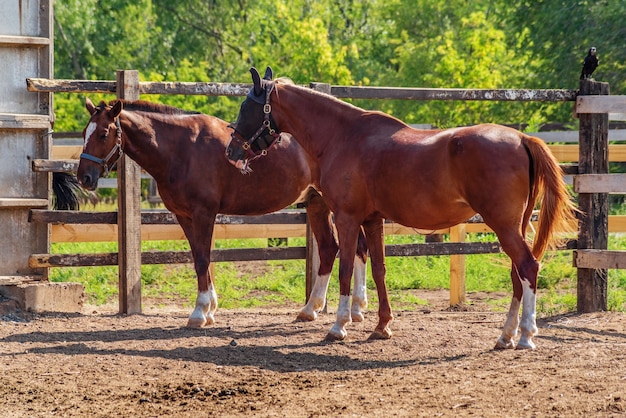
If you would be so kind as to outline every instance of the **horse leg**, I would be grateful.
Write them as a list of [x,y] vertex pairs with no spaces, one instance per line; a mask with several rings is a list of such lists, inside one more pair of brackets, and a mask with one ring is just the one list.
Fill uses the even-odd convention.
[[363,225],[370,255],[372,272],[373,278],[376,286],[379,303],[379,309],[378,311],[379,321],[373,333],[371,334],[370,339],[387,339],[391,338],[392,334],[389,324],[393,318],[387,291],[385,278],[386,272],[383,221],[382,217],[367,222]]
[[354,262],[354,270],[353,275],[354,285],[354,289],[352,297],[351,314],[352,321],[357,322],[362,322],[364,319],[363,310],[367,308],[368,302],[367,298],[366,277],[367,244],[362,230],[360,230],[358,235],[357,250]]
[[216,311],[218,304],[217,294],[209,273],[210,253],[214,221],[215,217],[210,218],[209,225],[204,225],[199,222],[193,222],[191,218],[177,216],[179,223],[183,229],[189,241],[194,261],[194,266],[197,277],[197,286],[198,290],[195,307],[188,320],[187,327],[192,328],[200,328],[206,325],[210,325],[214,324],[214,312]]
[[[521,235],[510,239],[503,239],[498,236],[504,251],[511,257],[512,263],[511,276],[513,287],[513,295],[509,311],[503,327],[503,331],[496,344],[496,349],[516,348],[513,338],[517,335],[518,325],[522,335],[517,345],[518,349],[534,349],[535,345],[531,338],[539,332],[536,325],[536,289],[539,264]],[[519,315],[520,304],[522,308],[522,317],[520,322]]]
[[350,292],[351,279],[353,271],[359,230],[360,227],[358,222],[346,215],[336,214],[335,215],[335,222],[339,238],[339,273],[340,295],[339,305],[337,311],[337,318],[335,323],[331,328],[326,338],[328,340],[342,340],[347,336],[346,325],[351,322],[350,301],[351,297]]
[[317,312],[323,308],[326,302],[326,294],[334,261],[338,251],[338,247],[331,218],[331,214],[329,209],[319,194],[315,193],[311,195],[306,208],[310,227],[317,242],[320,261],[319,269],[316,273],[315,282],[307,303],[302,309],[298,315],[296,320],[307,321],[311,321],[315,320],[317,316]]

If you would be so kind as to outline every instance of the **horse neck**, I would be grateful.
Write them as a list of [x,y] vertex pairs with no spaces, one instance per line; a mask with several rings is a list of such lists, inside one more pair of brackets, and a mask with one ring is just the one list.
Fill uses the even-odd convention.
[[289,132],[310,155],[317,156],[321,155],[323,150],[327,148],[328,143],[338,137],[346,137],[345,131],[350,128],[350,124],[341,122],[349,119],[355,120],[357,114],[362,113],[362,110],[324,95],[296,86],[278,84],[274,90],[271,103],[273,116],[281,131]]
[[160,168],[164,167],[164,151],[161,146],[157,146],[158,138],[154,120],[146,115],[150,113],[140,114],[136,112],[124,110],[120,116],[120,121],[122,128],[122,151],[138,164],[151,175],[155,178],[158,174]]

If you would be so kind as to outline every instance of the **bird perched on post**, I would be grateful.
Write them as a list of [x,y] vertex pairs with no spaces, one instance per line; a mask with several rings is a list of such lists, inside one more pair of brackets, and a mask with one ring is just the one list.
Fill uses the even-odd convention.
[[597,67],[599,62],[595,47],[591,47],[588,52],[587,56],[584,58],[583,65],[580,77],[580,79],[589,79],[594,71]]

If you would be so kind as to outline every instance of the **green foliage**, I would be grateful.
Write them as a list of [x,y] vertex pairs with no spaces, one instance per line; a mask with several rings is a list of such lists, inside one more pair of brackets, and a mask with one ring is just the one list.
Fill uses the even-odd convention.
[[[610,82],[612,93],[622,93],[626,88],[624,77],[626,50],[622,41],[622,18],[626,13],[626,4],[615,0],[593,3],[505,1],[417,0],[325,0],[313,2],[308,0],[218,2],[199,0],[172,3],[168,0],[115,0],[107,2],[92,0],[68,0],[55,3],[55,74],[56,78],[112,80],[117,69],[138,69],[143,80],[174,81],[249,82],[249,66],[273,66],[276,76],[288,76],[298,83],[316,81],[342,85],[483,88],[576,88],[582,59],[591,43],[598,48],[601,59],[596,78]],[[402,101],[357,101],[356,105],[386,111],[410,123],[425,123],[445,127],[483,122],[540,124],[571,121],[571,106],[557,103],[465,102],[434,101],[421,103]],[[147,98],[186,109],[195,109],[229,120],[235,119],[240,98],[152,96]],[[56,94],[57,131],[82,130],[86,120],[83,94]]]

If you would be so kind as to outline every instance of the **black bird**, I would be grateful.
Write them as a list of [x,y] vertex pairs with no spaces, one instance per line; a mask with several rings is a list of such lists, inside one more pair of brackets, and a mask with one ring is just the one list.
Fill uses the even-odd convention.
[[589,79],[594,71],[597,67],[599,62],[595,47],[591,47],[588,52],[587,56],[584,58],[583,65],[580,77],[580,79]]

